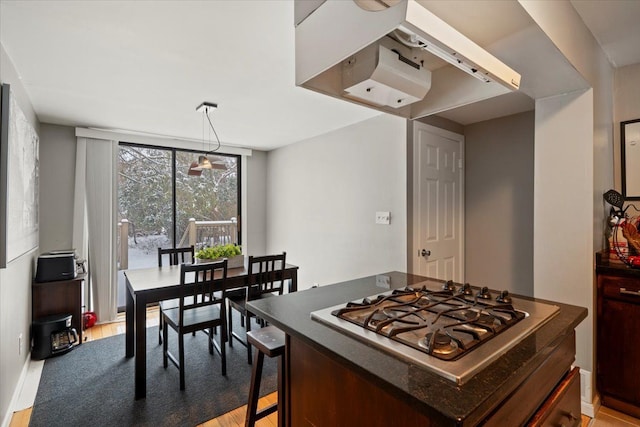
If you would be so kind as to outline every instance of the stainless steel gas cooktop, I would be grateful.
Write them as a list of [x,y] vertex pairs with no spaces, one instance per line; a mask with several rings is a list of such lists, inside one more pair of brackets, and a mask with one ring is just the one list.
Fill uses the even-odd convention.
[[507,291],[498,292],[485,288],[479,288],[431,279],[408,287],[370,296],[364,299],[341,304],[311,313],[313,319],[379,348],[409,360],[459,384],[463,384],[553,317],[560,310],[557,306],[508,295]]

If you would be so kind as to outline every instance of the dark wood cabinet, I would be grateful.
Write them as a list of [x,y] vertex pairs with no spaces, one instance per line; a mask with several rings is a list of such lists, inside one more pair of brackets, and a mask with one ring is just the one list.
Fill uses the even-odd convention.
[[580,379],[579,368],[575,367],[570,371],[528,423],[526,427],[546,427],[579,425],[581,421]]
[[35,281],[32,285],[32,321],[47,316],[61,314],[72,314],[72,326],[78,332],[79,343],[83,342],[82,300],[82,285],[86,276],[82,274],[73,279],[61,281],[36,283]]
[[597,343],[596,386],[604,405],[635,417],[640,417],[640,388],[638,384],[640,376],[640,270],[634,270],[624,266],[608,266],[600,259],[596,267],[597,277]]
[[417,406],[405,398],[400,397],[343,365],[336,360],[323,354],[295,337],[287,337],[288,352],[288,398],[286,406],[289,410],[286,425],[295,426],[436,426],[451,425],[451,421],[436,412],[424,413],[417,410]]
[[[536,426],[549,425],[547,420],[558,418],[557,412],[570,413],[573,418],[580,417],[580,398],[579,375],[574,379],[576,371],[571,371],[571,365],[575,359],[575,335],[573,331],[562,339],[555,349],[551,352],[543,363],[499,406],[495,412],[488,416],[483,425],[489,427],[497,427],[523,425]],[[566,387],[568,381],[577,381],[578,387]],[[564,425],[574,425],[574,422],[568,422]]]
[[[327,426],[350,425],[385,426],[392,425],[405,426],[464,426],[469,425],[498,426],[527,426],[578,425],[580,421],[580,391],[579,368],[570,369],[575,353],[575,335],[573,331],[562,338],[540,366],[502,402],[497,402],[497,408],[478,421],[448,419],[436,410],[422,411],[406,397],[400,397],[313,348],[295,337],[288,337],[288,399],[289,417],[287,426]],[[418,376],[415,387],[429,387],[429,383],[422,383]]]

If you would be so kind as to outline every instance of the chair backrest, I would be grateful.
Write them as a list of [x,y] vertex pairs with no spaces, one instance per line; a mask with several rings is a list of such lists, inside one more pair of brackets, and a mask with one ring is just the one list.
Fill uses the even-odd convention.
[[261,256],[249,256],[248,267],[248,274],[252,282],[247,293],[247,300],[258,299],[261,295],[269,293],[282,295],[284,288],[284,280],[282,280],[284,272],[286,260],[286,251],[281,254]]
[[[180,300],[181,322],[183,310],[209,305],[219,304],[223,305],[226,297],[227,259],[221,261],[198,264],[181,264],[180,285],[181,283]],[[188,289],[186,285],[190,285],[192,287]]]
[[193,245],[189,247],[173,248],[158,248],[158,266],[161,267],[163,266],[163,256],[168,254],[169,261],[169,265],[175,265],[187,263],[193,263],[194,257],[194,247]]

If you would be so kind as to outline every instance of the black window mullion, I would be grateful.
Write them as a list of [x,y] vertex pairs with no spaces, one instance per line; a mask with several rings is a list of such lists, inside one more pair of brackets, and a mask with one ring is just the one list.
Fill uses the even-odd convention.
[[172,212],[172,224],[173,244],[174,249],[177,243],[177,209],[176,186],[176,163],[177,161],[176,150],[175,147],[172,151],[172,203],[173,207]]

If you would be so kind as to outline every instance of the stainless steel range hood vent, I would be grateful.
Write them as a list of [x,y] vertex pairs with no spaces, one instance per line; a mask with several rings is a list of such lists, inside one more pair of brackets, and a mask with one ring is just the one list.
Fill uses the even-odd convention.
[[296,85],[410,119],[422,117],[517,90],[520,83],[520,75],[505,64],[436,16],[415,0],[296,0],[295,7],[296,30]]
[[345,96],[380,106],[399,108],[423,99],[431,86],[431,72],[410,58],[403,55],[401,45],[389,39],[385,43],[373,44],[367,47],[343,62],[342,73]]

